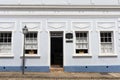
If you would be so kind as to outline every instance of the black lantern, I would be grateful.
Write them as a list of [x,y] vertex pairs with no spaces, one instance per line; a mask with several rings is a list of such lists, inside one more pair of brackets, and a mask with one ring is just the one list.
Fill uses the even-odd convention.
[[25,34],[25,36],[28,32],[28,29],[26,25],[25,25],[23,29],[21,30],[23,30],[23,34]]
[[23,59],[22,64],[23,62],[22,69],[22,74],[24,74],[25,69],[24,71],[25,67],[25,37],[28,32],[28,29],[26,25],[25,25],[23,29],[22,28],[24,36],[24,40],[23,51]]

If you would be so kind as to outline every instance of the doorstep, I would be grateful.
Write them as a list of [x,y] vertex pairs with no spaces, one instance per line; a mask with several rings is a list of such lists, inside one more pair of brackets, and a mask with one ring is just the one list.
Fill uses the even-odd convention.
[[58,65],[52,65],[50,69],[50,72],[63,72],[64,70],[62,66]]

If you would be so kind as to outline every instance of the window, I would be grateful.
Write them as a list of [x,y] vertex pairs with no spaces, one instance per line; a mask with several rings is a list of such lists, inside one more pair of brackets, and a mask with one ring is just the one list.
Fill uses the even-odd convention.
[[37,47],[37,32],[28,32],[30,33],[26,34],[25,41],[25,54],[37,54],[38,50],[37,52],[38,45]]
[[11,52],[11,48],[12,36],[12,32],[0,32],[0,54],[10,54]]
[[101,53],[105,53],[103,54],[108,53],[106,54],[110,53],[113,53],[113,32],[102,32],[104,31],[100,32],[100,39],[101,49]]
[[80,31],[82,32],[75,32],[76,40],[76,54],[87,54],[88,52],[88,32],[84,32]]

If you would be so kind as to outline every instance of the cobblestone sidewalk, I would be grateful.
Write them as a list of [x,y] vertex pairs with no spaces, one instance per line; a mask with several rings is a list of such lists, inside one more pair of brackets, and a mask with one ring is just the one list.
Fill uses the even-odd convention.
[[45,73],[41,72],[43,73],[39,72],[25,72],[25,76],[24,74],[23,76],[21,72],[0,72],[0,80],[120,80],[120,73],[75,73],[61,72],[51,72]]

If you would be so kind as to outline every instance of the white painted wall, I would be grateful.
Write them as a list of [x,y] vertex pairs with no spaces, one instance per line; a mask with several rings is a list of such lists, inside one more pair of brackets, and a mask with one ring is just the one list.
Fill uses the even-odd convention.
[[119,2],[119,0],[0,0],[0,5],[119,5],[120,0]]
[[[119,17],[115,17],[111,16],[108,17],[104,16],[88,16],[90,17],[82,16],[52,16],[48,15],[50,16],[0,16],[0,22],[15,22],[16,26],[13,27],[13,53],[14,57],[12,58],[0,58],[0,66],[21,66],[22,64],[22,60],[20,57],[22,54],[23,35],[21,32],[21,28],[24,26],[21,26],[22,22],[30,22],[34,23],[35,22],[39,22],[41,23],[41,27],[38,30],[40,35],[39,36],[39,53],[40,57],[35,58],[35,57],[30,58],[26,58],[26,65],[29,66],[50,66],[50,54],[49,49],[50,51],[49,36],[49,31],[60,31],[64,30],[64,33],[69,32],[73,32],[73,34],[75,30],[90,30],[90,41],[91,55],[93,56],[88,58],[84,57],[73,57],[74,51],[74,43],[66,43],[64,38],[64,66],[70,66],[89,65],[120,65],[120,60],[119,47],[119,28],[118,24],[120,24]],[[115,31],[115,36],[117,37],[114,37],[116,45],[115,44],[116,49],[115,54],[117,54],[117,56],[113,57],[108,56],[106,57],[99,57],[99,42],[98,31],[100,30],[111,30]],[[91,23],[91,26],[86,28],[81,29],[76,27],[74,27],[72,26],[72,22],[87,22]],[[98,27],[97,23],[99,22],[107,22],[111,23],[112,22],[116,25],[111,28],[106,28]],[[56,24],[60,26],[57,29],[56,26],[50,27],[49,24],[51,22],[56,25]]]

